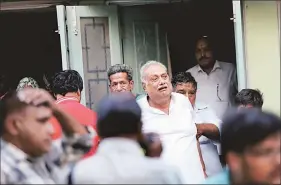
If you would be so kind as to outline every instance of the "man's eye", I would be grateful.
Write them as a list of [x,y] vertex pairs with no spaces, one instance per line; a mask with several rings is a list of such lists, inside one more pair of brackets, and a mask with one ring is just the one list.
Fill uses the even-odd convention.
[[176,91],[178,92],[176,93],[185,94],[185,92],[183,91]]

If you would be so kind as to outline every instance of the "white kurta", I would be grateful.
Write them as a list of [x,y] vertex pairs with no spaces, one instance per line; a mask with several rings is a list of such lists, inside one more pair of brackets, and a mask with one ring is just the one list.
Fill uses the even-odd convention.
[[202,182],[204,179],[204,175],[197,147],[197,142],[196,137],[197,131],[196,126],[193,121],[192,112],[192,108],[191,104],[186,97],[181,94],[172,93],[172,97],[169,111],[169,115],[157,109],[150,107],[147,100],[147,97],[144,97],[138,100],[138,104],[139,104],[142,110],[143,132],[154,132],[159,134],[163,145],[163,152],[161,156],[162,159],[169,164],[177,167],[179,171],[184,184],[193,184]]
[[[202,154],[206,169],[206,172],[208,176],[212,176],[216,174],[222,170],[222,167],[220,161],[216,143],[216,144],[211,140],[204,136],[200,136],[199,140]],[[194,121],[196,124],[207,123],[212,123],[217,126],[220,131],[220,128],[221,120],[217,117],[215,113],[210,107],[205,104],[196,101],[194,109]]]

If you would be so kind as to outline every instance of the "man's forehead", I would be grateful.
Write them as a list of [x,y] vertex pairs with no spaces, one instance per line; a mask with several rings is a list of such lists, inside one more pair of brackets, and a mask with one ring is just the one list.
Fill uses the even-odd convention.
[[196,47],[198,48],[209,47],[209,42],[205,39],[200,39],[197,43]]
[[128,77],[128,74],[125,72],[117,72],[119,73],[112,74],[110,77],[111,80],[118,80],[123,79]]
[[159,75],[166,74],[167,72],[165,68],[159,65],[153,65],[149,67],[146,71],[147,74],[150,75]]
[[52,112],[51,109],[45,106],[41,106],[37,107],[33,106],[28,106],[25,111],[26,115],[27,114],[26,116],[33,116],[39,119],[41,118],[50,117],[52,116]]

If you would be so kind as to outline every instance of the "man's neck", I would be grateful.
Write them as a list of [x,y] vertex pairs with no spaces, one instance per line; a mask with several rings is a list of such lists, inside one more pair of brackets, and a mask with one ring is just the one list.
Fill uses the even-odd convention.
[[56,96],[57,100],[63,98],[69,98],[67,97],[72,98],[77,98],[75,99],[80,100],[80,98],[76,92],[68,92],[70,93],[66,93],[64,96],[59,94],[57,95]]
[[200,66],[203,71],[209,75],[212,71],[214,67],[216,61],[213,61],[212,65],[211,65],[207,67],[202,67]]
[[9,144],[14,145],[14,147],[15,147],[19,150],[23,152],[26,156],[30,156],[31,157],[28,153],[29,153],[28,150],[26,150],[18,139],[12,136],[5,135],[4,134],[2,138],[3,140],[3,141]]
[[166,98],[158,99],[157,101],[153,101],[152,99],[148,97],[148,102],[151,107],[158,109],[166,113],[167,114],[169,114],[169,109],[171,100],[171,96],[170,96]]

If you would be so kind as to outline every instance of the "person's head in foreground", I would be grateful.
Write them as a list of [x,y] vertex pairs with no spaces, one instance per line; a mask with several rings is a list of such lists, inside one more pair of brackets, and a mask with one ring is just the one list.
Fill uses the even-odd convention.
[[55,74],[52,78],[51,82],[50,83],[50,88],[52,92],[56,98],[57,99],[68,96],[77,98],[80,102],[81,100],[81,93],[83,89],[83,80],[79,73],[77,71],[73,70],[65,70]]
[[162,63],[154,61],[149,61],[143,65],[140,70],[141,79],[143,88],[146,93],[147,93],[150,100],[151,101],[153,101],[158,104],[165,102],[170,99],[172,90],[172,85],[168,74],[167,69]]
[[252,108],[254,109],[245,109],[238,112],[233,112],[224,118],[221,135],[221,140],[222,154],[225,158],[226,163],[229,167],[231,184],[280,184],[281,171],[280,158],[281,123],[280,118],[270,113],[263,112],[258,109]]
[[134,140],[142,145],[146,150],[150,150],[147,155],[154,157],[154,156],[158,155],[159,148],[158,143],[154,141],[155,137],[155,134],[150,133],[147,137],[143,137],[142,133],[141,110],[135,99],[134,95],[129,92],[123,92],[121,93],[114,93],[106,97],[101,101],[97,111],[98,115],[97,130],[98,134],[101,139],[114,138],[118,137],[130,139]]
[[36,80],[31,77],[26,77],[22,78],[19,82],[19,83],[17,87],[17,91],[19,91],[25,88],[39,88],[39,86]]
[[111,92],[124,92],[128,91],[130,92],[132,91],[134,86],[133,75],[133,71],[131,67],[125,64],[117,64],[110,67],[107,73],[108,73],[108,79],[110,84],[109,87]]
[[0,103],[0,114],[1,134],[1,138],[5,141],[14,145],[28,155],[32,157],[37,157],[47,153],[50,149],[52,141],[51,134],[52,134],[52,130],[48,121],[52,117],[52,112],[48,105],[44,102],[40,102],[42,98],[38,96],[36,100],[38,102],[27,103],[25,102],[31,101],[30,96],[33,96],[28,89],[24,89],[14,93],[9,93]]
[[97,127],[98,135],[103,139],[113,137],[126,137],[137,140],[141,132],[142,127],[141,116],[141,110],[135,100],[133,95],[127,91],[122,93],[114,93],[102,99],[98,107],[97,113],[98,117]]
[[235,98],[235,104],[239,109],[242,108],[257,108],[262,109],[263,103],[263,95],[259,90],[249,89],[244,89],[237,93],[237,94]]
[[183,94],[184,96],[188,97],[193,107],[195,104],[197,87],[197,83],[193,76],[188,72],[180,72],[173,76],[172,80],[173,88],[174,86],[174,91],[177,93]]

